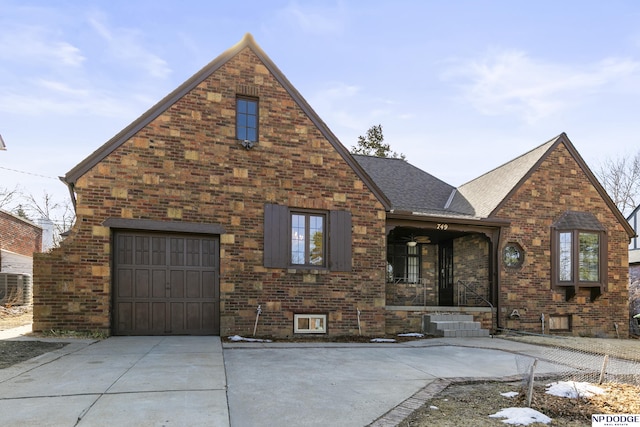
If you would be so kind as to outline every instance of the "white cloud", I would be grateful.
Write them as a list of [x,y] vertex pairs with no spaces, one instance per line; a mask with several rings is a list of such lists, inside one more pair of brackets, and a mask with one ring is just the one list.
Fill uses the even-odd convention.
[[594,64],[582,65],[554,63],[532,58],[524,52],[515,50],[507,50],[500,52],[493,52],[484,58],[458,62],[442,76],[448,80],[457,79],[462,89],[463,99],[485,115],[515,115],[529,123],[533,123],[543,118],[569,109],[584,102],[586,96],[613,89],[619,80],[640,75],[640,63],[629,59],[609,58]]
[[32,63],[46,63],[53,68],[61,66],[78,67],[85,61],[85,58],[77,47],[63,40],[56,40],[55,35],[42,28],[34,26],[17,26],[10,28],[5,28],[0,34],[0,57],[5,61]]
[[107,50],[111,56],[121,61],[124,66],[132,66],[143,70],[153,77],[163,79],[167,77],[172,71],[167,62],[155,54],[150,52],[144,47],[142,34],[137,30],[122,28],[110,28],[107,23],[105,17],[98,13],[94,13],[88,20],[90,25],[96,32],[107,44]]

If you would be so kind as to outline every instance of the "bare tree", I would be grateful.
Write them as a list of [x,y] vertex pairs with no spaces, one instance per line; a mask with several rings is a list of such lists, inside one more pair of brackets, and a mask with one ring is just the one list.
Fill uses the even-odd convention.
[[36,219],[47,219],[53,223],[54,230],[53,235],[53,246],[58,247],[63,238],[62,234],[70,229],[75,220],[75,213],[70,201],[66,200],[62,202],[55,200],[53,196],[44,191],[40,199],[36,198],[33,194],[22,194],[24,204],[19,205],[19,208],[23,210],[29,218]]
[[629,215],[638,205],[640,201],[640,151],[634,157],[626,156],[604,159],[600,164],[596,174],[601,183],[613,201],[625,216]]
[[8,189],[9,188],[0,187],[0,209],[10,205],[14,199],[18,196],[18,191],[16,187],[12,190]]

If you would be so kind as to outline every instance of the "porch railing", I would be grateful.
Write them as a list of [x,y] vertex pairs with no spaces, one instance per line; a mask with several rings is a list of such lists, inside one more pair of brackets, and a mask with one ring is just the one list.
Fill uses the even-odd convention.
[[486,298],[478,293],[471,287],[467,284],[461,280],[457,280],[458,296],[458,305],[462,305],[461,298],[464,298],[464,304],[466,305],[467,301],[467,297],[466,293],[469,292],[486,303],[491,309],[491,328],[494,332],[496,330],[495,319],[495,313],[494,305]]

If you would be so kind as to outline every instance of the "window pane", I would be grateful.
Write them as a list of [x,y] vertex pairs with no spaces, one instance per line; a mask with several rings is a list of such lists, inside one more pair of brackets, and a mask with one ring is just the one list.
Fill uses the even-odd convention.
[[562,232],[559,236],[560,239],[559,244],[559,281],[572,281],[572,232]]
[[305,216],[294,214],[291,217],[292,230],[291,228],[291,264],[305,264]]
[[323,265],[323,216],[310,216],[310,223],[309,232],[312,238],[310,242],[310,258],[309,263],[313,265]]
[[248,114],[253,115],[257,115],[257,102],[253,101],[245,101],[247,104],[246,110]]
[[579,280],[582,281],[597,282],[599,279],[599,235],[594,233],[579,233]]
[[237,112],[240,113],[247,113],[247,107],[248,101],[240,99],[238,100],[237,101]]
[[256,129],[254,128],[248,128],[246,134],[246,138],[244,139],[247,139],[251,141],[256,141],[257,139]]
[[407,260],[407,281],[410,283],[417,283],[419,278],[419,269],[418,260],[419,260],[417,256],[410,256]]

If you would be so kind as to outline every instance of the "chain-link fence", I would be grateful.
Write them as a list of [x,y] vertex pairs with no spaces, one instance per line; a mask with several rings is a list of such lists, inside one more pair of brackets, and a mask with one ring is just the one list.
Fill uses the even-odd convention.
[[552,375],[554,379],[561,381],[586,382],[595,384],[610,383],[622,383],[634,385],[640,385],[640,343],[634,340],[562,339],[557,339],[557,345],[544,345],[544,350],[539,357],[534,359],[529,356],[516,356],[516,363],[518,371],[522,376],[525,383],[530,382],[532,371],[534,376],[539,375],[532,367],[535,361],[542,362],[548,362],[559,368],[557,372]]

